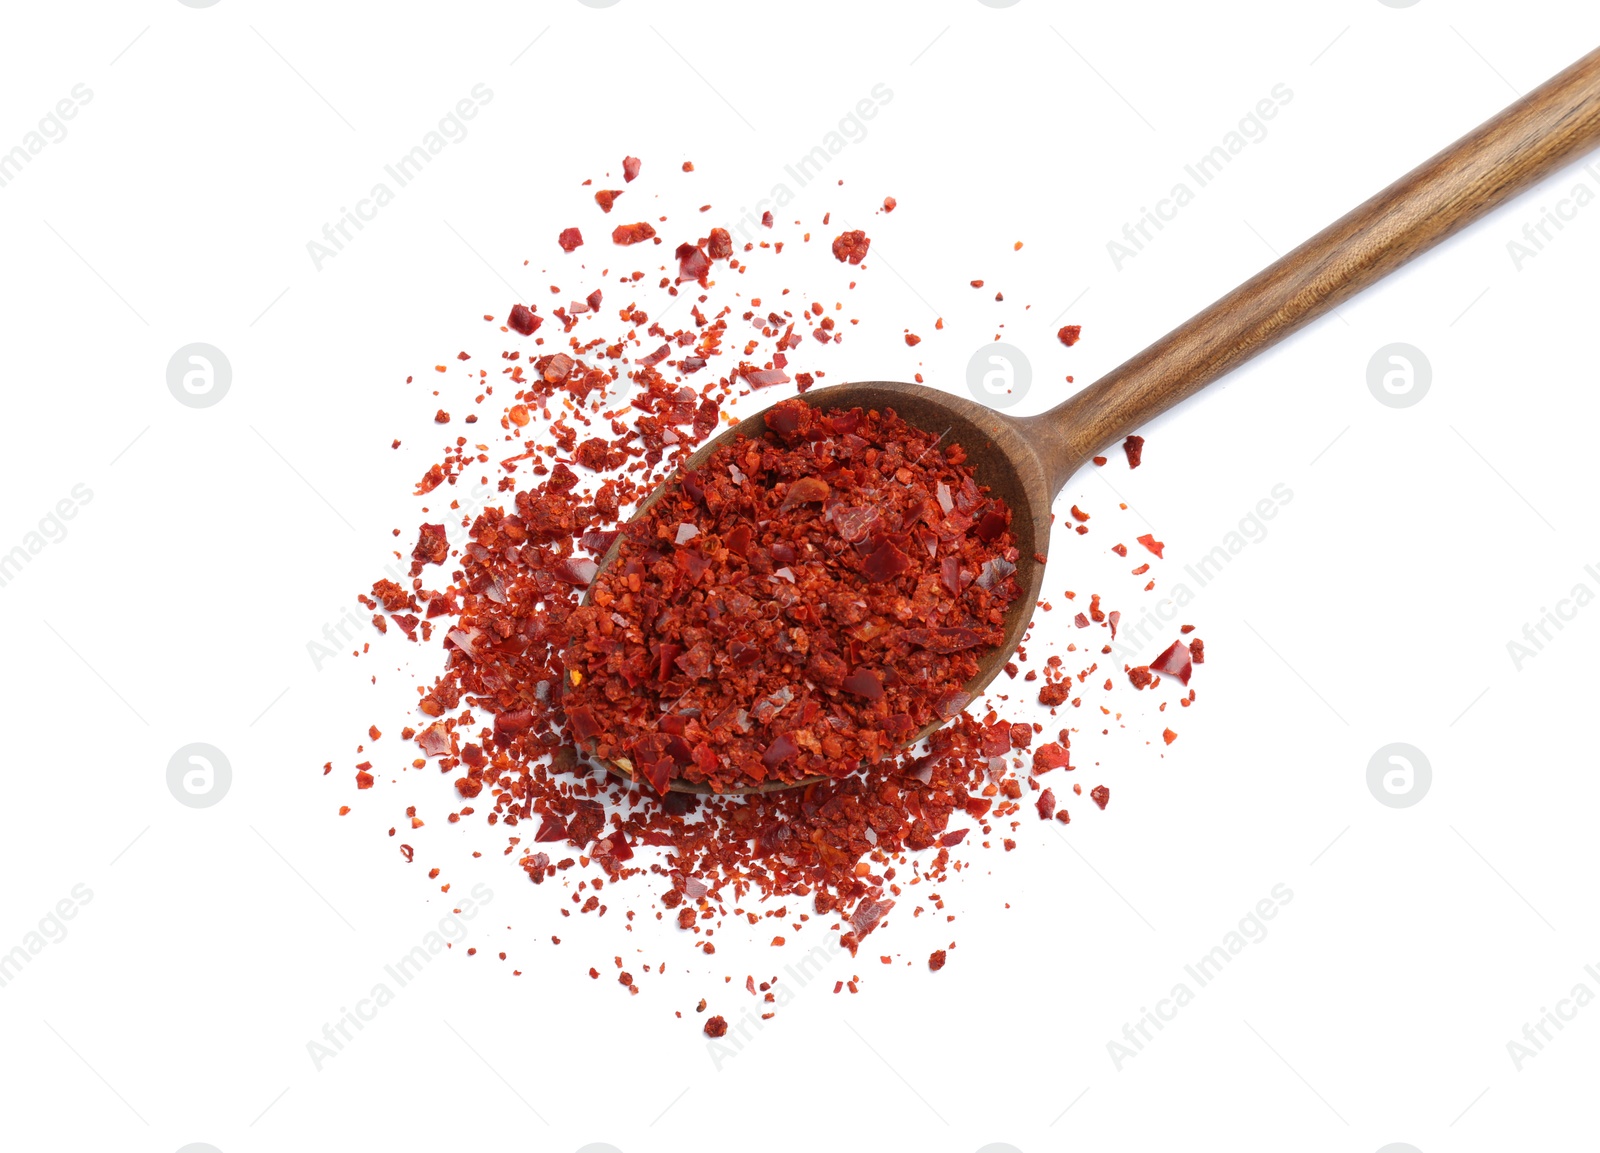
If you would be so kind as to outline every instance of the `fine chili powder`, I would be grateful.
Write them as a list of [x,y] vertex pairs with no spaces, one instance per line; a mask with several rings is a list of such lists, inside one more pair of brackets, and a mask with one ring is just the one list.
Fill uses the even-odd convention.
[[[378,766],[358,751],[353,784],[364,801],[417,769],[445,777],[446,825],[476,818],[505,832],[504,848],[533,884],[571,891],[563,915],[602,916],[629,891],[650,893],[656,919],[712,956],[711,933],[730,919],[760,921],[739,903],[771,897],[786,934],[819,917],[851,952],[895,917],[944,906],[926,887],[951,880],[967,852],[1011,846],[1024,818],[1068,822],[1049,773],[1072,773],[1075,727],[1049,728],[972,711],[963,689],[1018,594],[1009,511],[974,482],[962,448],[885,412],[825,411],[779,396],[761,437],[729,442],[691,474],[680,463],[718,429],[736,392],[793,385],[800,393],[822,374],[793,367],[807,331],[843,337],[823,301],[710,303],[721,271],[748,273],[751,253],[782,253],[782,241],[736,244],[725,229],[677,244],[660,270],[660,291],[693,296],[666,328],[636,296],[643,270],[547,311],[516,301],[496,332],[499,347],[474,353],[471,392],[451,407],[486,409],[474,435],[455,437],[415,484],[426,513],[408,552],[360,598],[388,643],[439,644],[444,663]],[[1104,612],[1096,595],[1064,651],[1049,655],[1038,697],[1060,712],[1112,687],[1107,659],[1121,613]],[[1205,650],[1198,637],[1174,643],[1149,665],[1124,670],[1135,688],[1184,687]],[[771,795],[715,797],[663,791],[674,776],[721,786],[821,778]],[[401,802],[414,843],[401,847],[406,862],[434,851],[420,805]],[[835,239],[832,253],[849,267],[865,258],[871,240],[854,230]],[[470,512],[448,490],[475,476],[489,488],[489,501]],[[629,511],[663,479],[678,482],[633,525]],[[660,238],[643,222],[616,228],[617,245]],[[657,970],[634,965],[618,979],[634,995]],[[611,776],[589,758],[627,760],[639,779]],[[925,723],[947,721],[919,746],[901,747]],[[608,212],[619,191],[603,189],[591,211]],[[1087,533],[1091,515],[1080,508],[1068,523]],[[707,1036],[724,1035],[726,1019],[706,1020]],[[627,158],[623,182],[640,177],[639,161]],[[1101,784],[1089,795],[1103,810],[1110,790]],[[1147,534],[1139,541],[1159,559],[1163,545]],[[619,554],[601,574],[598,562],[616,542]],[[1110,724],[1103,705],[1087,729]],[[651,244],[629,250],[660,262]]]

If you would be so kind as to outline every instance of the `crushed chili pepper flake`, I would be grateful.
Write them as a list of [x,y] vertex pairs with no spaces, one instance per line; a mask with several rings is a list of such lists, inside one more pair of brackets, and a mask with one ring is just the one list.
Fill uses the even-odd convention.
[[1157,541],[1152,534],[1147,533],[1140,535],[1136,538],[1137,542],[1159,558],[1163,558],[1164,542]]
[[841,262],[847,262],[852,265],[859,265],[867,254],[871,242],[864,231],[858,229],[845,232],[836,237],[832,243],[832,254]]
[[649,240],[656,236],[656,229],[647,222],[637,222],[632,224],[620,225],[613,230],[612,237],[614,243],[623,246],[627,246]]
[[[1081,334],[1081,325],[1067,325],[1059,329],[1057,335],[1061,343],[1069,348],[1079,341]],[[1097,463],[1101,463],[1097,457]]]
[[[765,912],[793,925],[822,918],[853,954],[913,884],[953,877],[973,852],[1017,846],[993,836],[999,820],[1019,835],[1030,789],[1041,820],[1070,821],[1036,777],[1073,768],[1068,730],[1046,741],[1042,725],[972,715],[963,685],[994,644],[1018,590],[1009,510],[978,485],[962,451],[888,413],[823,411],[792,399],[771,407],[763,436],[729,442],[691,474],[680,467],[694,447],[730,423],[736,391],[789,385],[802,393],[824,375],[804,365],[805,352],[850,330],[838,305],[762,306],[759,291],[718,304],[715,261],[743,276],[782,242],[736,245],[725,229],[667,239],[645,222],[618,226],[613,241],[673,243],[673,264],[618,274],[633,299],[604,313],[600,290],[552,286],[559,343],[502,348],[504,447],[456,441],[416,484],[418,495],[476,480],[498,464],[500,498],[470,506],[464,496],[418,532],[409,581],[381,580],[362,602],[411,641],[426,643],[439,617],[442,672],[419,692],[414,768],[440,766],[450,825],[479,813],[532,884],[561,897],[561,915],[605,915],[601,886],[648,883],[648,909],[709,958],[717,929],[762,918],[727,905],[753,897],[808,902],[808,913]],[[1050,652],[1040,674],[1029,670],[1045,708],[1084,704],[1071,690],[1110,670],[1071,672]],[[670,792],[672,780],[787,782],[816,775],[806,787],[748,798]],[[492,335],[534,336],[546,319],[519,302]],[[834,239],[835,258],[860,266],[871,241],[857,229]],[[638,785],[595,773],[586,757],[599,751],[632,769]],[[625,517],[664,477],[677,482],[638,522]],[[694,294],[689,308],[669,314],[650,291]],[[1119,623],[1095,595],[1078,625]],[[481,405],[493,388],[480,368],[467,399]],[[1139,688],[1160,683],[1148,666],[1125,672]],[[358,790],[376,787],[371,762],[356,766]],[[947,721],[920,745],[902,747],[916,731]],[[1014,679],[1029,656],[1021,647],[1004,668]],[[608,213],[620,190],[599,190],[595,202]],[[1191,665],[1204,660],[1198,639],[1182,646]],[[727,1032],[721,1017],[707,1021],[707,1036]],[[762,933],[759,940],[779,948],[791,937]]]
[[1130,470],[1139,467],[1142,460],[1142,452],[1144,444],[1144,438],[1137,435],[1130,435],[1125,439],[1123,447],[1127,458]]

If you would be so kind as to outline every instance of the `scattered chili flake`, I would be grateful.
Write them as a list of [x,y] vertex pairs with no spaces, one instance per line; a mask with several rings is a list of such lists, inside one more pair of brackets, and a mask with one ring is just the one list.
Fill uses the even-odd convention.
[[1192,659],[1190,651],[1181,641],[1174,641],[1150,666],[1153,670],[1176,677],[1186,686],[1189,682],[1192,670]]
[[1058,338],[1063,345],[1070,347],[1074,345],[1079,341],[1081,334],[1081,325],[1065,325],[1057,332]]
[[717,1015],[707,1019],[703,1027],[704,1034],[712,1038],[719,1038],[727,1034],[728,1026],[723,1016]]
[[570,253],[583,244],[583,240],[580,230],[576,227],[569,227],[562,230],[558,239],[559,246],[566,252]]
[[605,213],[610,213],[617,197],[623,194],[623,190],[600,190],[595,192],[594,198]]
[[1163,737],[1165,744],[1170,745],[1177,739],[1178,734],[1169,728],[1163,730]]
[[871,242],[863,230],[846,231],[836,237],[832,243],[832,251],[835,258],[842,262],[848,261],[851,265],[859,265],[867,253]]
[[1100,809],[1104,810],[1109,800],[1110,792],[1109,788],[1103,785],[1099,785],[1090,790],[1091,798]]
[[612,238],[615,244],[626,246],[642,242],[654,238],[656,234],[654,227],[647,222],[637,222],[632,224],[620,225],[613,230]]
[[524,336],[531,335],[542,323],[542,318],[533,313],[525,305],[518,303],[513,306],[508,317],[508,326]]
[[935,950],[930,955],[928,961],[928,966],[930,970],[936,972],[941,970],[945,966],[947,954],[945,950]]
[[1159,558],[1163,557],[1164,542],[1156,541],[1152,534],[1146,533],[1138,536],[1135,540]]
[[641,167],[641,162],[639,158],[632,156],[626,156],[622,162],[625,182],[632,182],[639,174]]
[[[545,319],[520,302],[484,333],[497,344],[450,355],[483,368],[442,377],[430,407],[483,418],[425,469],[416,492],[433,496],[410,558],[361,598],[387,640],[437,644],[438,675],[417,687],[420,720],[401,729],[412,748],[385,774],[385,787],[418,788],[412,770],[441,770],[436,800],[453,826],[475,816],[559,912],[644,927],[649,912],[707,958],[717,954],[712,933],[747,928],[751,944],[791,940],[754,929],[767,918],[823,921],[852,954],[920,884],[951,882],[979,851],[1016,848],[1029,795],[1041,820],[1071,821],[1038,777],[1073,772],[1071,741],[1096,739],[975,710],[965,686],[1003,635],[1020,593],[1011,510],[979,484],[962,444],[885,412],[825,410],[789,399],[769,408],[761,435],[728,440],[691,472],[683,469],[695,447],[738,418],[745,390],[823,382],[805,354],[865,323],[806,295],[763,303],[757,263],[782,242],[735,240],[725,229],[664,238],[643,221],[614,230],[617,243],[672,243],[674,259],[646,271],[600,272],[617,306],[603,312],[600,288],[554,286],[559,337],[529,345]],[[1065,667],[1062,652],[1018,650],[1004,668],[1034,684],[1047,707],[1082,706],[1090,692],[1112,689],[1111,645],[1089,644],[1101,652]],[[805,787],[745,797],[670,791],[677,780],[728,787],[804,780]],[[857,230],[834,240],[836,257],[859,266],[871,242]],[[1074,623],[1119,625],[1097,593]],[[673,486],[636,522],[626,517],[666,477]],[[355,766],[357,790],[377,788],[371,761]],[[1156,684],[1156,671],[1123,668],[1136,688]],[[596,756],[631,771],[634,781],[595,770]],[[409,827],[437,820],[406,800]],[[748,896],[807,908],[748,908]],[[1197,665],[1204,651],[1185,631],[1184,652]],[[639,991],[617,956],[619,983]],[[594,194],[608,212],[619,190]],[[627,908],[627,884],[648,899]]]
[[1129,435],[1125,440],[1123,445],[1130,469],[1139,467],[1142,459],[1142,451],[1144,443],[1144,438],[1137,435]]

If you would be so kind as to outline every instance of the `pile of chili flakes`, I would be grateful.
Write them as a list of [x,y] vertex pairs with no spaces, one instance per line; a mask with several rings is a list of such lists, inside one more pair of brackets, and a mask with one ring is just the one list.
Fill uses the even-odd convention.
[[[417,747],[402,771],[437,767],[449,824],[475,818],[505,830],[506,850],[534,884],[581,888],[630,882],[707,955],[725,916],[756,919],[738,901],[807,898],[814,912],[768,911],[795,923],[821,917],[853,954],[914,885],[945,880],[963,865],[960,854],[1029,818],[1069,823],[1048,774],[1072,771],[1070,731],[972,713],[960,687],[1001,634],[1000,619],[1017,586],[989,561],[1015,557],[1005,510],[974,487],[958,445],[928,455],[933,437],[880,413],[821,413],[797,400],[782,401],[771,444],[731,446],[723,463],[739,475],[744,452],[756,452],[743,475],[764,477],[770,486],[728,485],[725,470],[666,499],[597,584],[598,567],[635,505],[731,416],[726,409],[745,396],[752,411],[772,403],[761,390],[785,385],[802,394],[824,373],[789,371],[806,335],[825,346],[844,334],[820,299],[798,308],[712,303],[718,278],[748,274],[751,258],[781,255],[784,241],[734,242],[724,229],[676,245],[671,265],[624,274],[547,314],[518,301],[495,332],[500,370],[478,369],[474,405],[500,409],[497,436],[459,436],[417,482],[416,495],[432,503],[477,469],[503,501],[471,514],[453,499],[421,525],[406,568],[362,595],[376,631],[443,646],[445,667],[431,685],[419,685],[418,717],[399,734]],[[865,647],[852,648],[847,662],[795,661],[675,712],[705,715],[737,696],[768,701],[785,689],[844,688],[860,669],[852,744],[772,763],[770,752],[795,726],[772,715],[742,743],[704,732],[698,778],[721,785],[822,774],[827,778],[775,793],[733,797],[664,792],[664,767],[692,775],[696,757],[655,758],[635,782],[609,774],[577,750],[637,749],[636,727],[679,672],[700,673],[696,642],[647,653],[630,682],[608,677],[580,651],[625,583],[666,563],[650,533],[672,525],[675,546],[705,532],[726,549],[750,542],[693,521],[709,509],[704,486],[753,516],[754,506],[801,521],[805,566],[793,541],[766,542],[765,562],[740,565],[738,619],[756,621],[843,590],[799,588],[795,566],[830,580],[822,535],[867,541],[854,520],[873,500],[846,501],[801,460],[810,421],[832,439],[853,435],[880,451],[897,444],[891,476],[917,455],[921,488],[939,493],[925,532],[953,514],[981,549],[961,562],[936,565],[932,581],[953,595],[977,586],[959,621],[939,618],[930,596],[909,608],[927,634],[908,647],[937,664],[930,679],[942,693],[899,692]],[[1078,708],[1097,683],[1098,661],[1074,675],[1056,653],[1020,681],[1037,682],[1040,704]],[[1149,665],[1121,670],[1133,690],[1159,687],[1163,674],[1187,685],[1204,645],[1178,640]],[[833,241],[833,253],[852,273],[869,268],[870,239],[858,229]],[[1116,633],[1119,616],[1094,597],[1074,625]],[[643,222],[614,229],[614,245],[664,244],[653,225]],[[682,293],[692,297],[686,323],[668,328],[643,302],[672,309]],[[871,535],[871,551],[850,550],[853,573],[871,572],[881,536]],[[910,750],[897,745],[934,716],[949,722]],[[619,683],[629,689],[654,677],[663,682],[616,709]],[[376,786],[371,760],[356,765],[357,791]],[[662,738],[683,737],[683,720],[656,721]],[[772,636],[715,637],[732,644],[772,646]],[[658,573],[656,607],[670,603],[673,583]],[[581,229],[562,230],[563,251],[582,249]],[[622,191],[601,190],[593,199],[608,214]],[[597,891],[575,910],[605,915]],[[1138,466],[1142,439],[1129,438],[1129,466]],[[602,698],[613,712],[602,728],[593,713]],[[1073,506],[1074,528],[1085,534],[1089,515]],[[1107,808],[1108,788],[1089,790],[1097,809]],[[425,824],[414,804],[405,810],[411,829]],[[631,184],[641,164],[629,157],[623,175]],[[1005,670],[1016,681],[1026,646]],[[934,972],[947,962],[941,949],[928,958]],[[916,547],[902,531],[895,554]],[[870,629],[858,644],[886,644]],[[705,695],[719,687],[691,676]],[[1139,539],[1158,558],[1160,541]]]

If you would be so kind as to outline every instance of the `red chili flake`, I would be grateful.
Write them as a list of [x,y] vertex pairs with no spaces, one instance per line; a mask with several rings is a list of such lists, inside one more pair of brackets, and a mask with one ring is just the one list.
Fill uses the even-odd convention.
[[1081,334],[1081,325],[1067,325],[1058,330],[1058,338],[1063,345],[1070,347],[1074,345],[1079,341]]
[[1104,456],[1098,456],[1098,455],[1092,458],[1093,463],[1098,466],[1104,466],[1107,462],[1107,458]]
[[1070,751],[1061,744],[1052,742],[1040,746],[1034,753],[1032,764],[1032,773],[1037,774],[1061,767],[1070,767]]
[[622,162],[625,182],[631,182],[638,176],[641,166],[641,162],[639,158],[632,156],[626,156]]
[[786,373],[779,369],[758,369],[746,367],[742,372],[744,380],[753,388],[757,389],[771,387],[789,382],[790,378]]
[[559,244],[563,251],[570,253],[583,244],[583,240],[580,230],[576,227],[569,227],[562,230],[558,239]]
[[1164,542],[1156,541],[1152,534],[1147,533],[1137,537],[1136,540],[1148,550],[1159,558],[1163,557]]
[[715,1038],[723,1037],[728,1032],[728,1024],[722,1016],[718,1015],[707,1019],[703,1027],[704,1032],[708,1037]]
[[518,303],[511,308],[508,320],[508,326],[517,332],[525,336],[530,335],[537,330],[542,323],[542,318],[530,311],[525,305]]
[[656,234],[654,227],[647,222],[637,222],[632,224],[620,225],[613,230],[612,237],[615,244],[626,246],[642,242],[654,238]]
[[623,194],[623,190],[600,190],[595,192],[594,198],[605,213],[610,213],[616,198]]
[[705,250],[695,245],[685,243],[676,248],[675,255],[679,262],[678,284],[687,281],[703,281],[710,269],[710,258]]
[[1192,670],[1192,659],[1190,651],[1181,641],[1176,641],[1149,665],[1153,670],[1178,678],[1182,684],[1188,685]]
[[419,566],[425,564],[442,564],[449,556],[449,547],[445,525],[425,524],[420,526],[418,541],[412,550],[415,571],[420,571]]
[[1049,820],[1053,818],[1055,813],[1055,797],[1053,791],[1047,788],[1042,791],[1035,804],[1041,820]]
[[709,231],[707,243],[707,252],[712,260],[731,258],[733,250],[731,237],[727,230],[719,227],[714,227]]
[[1204,663],[1204,643],[1200,638],[1195,638],[1190,641],[1189,646],[1192,661],[1195,665]]
[[1163,737],[1165,744],[1170,745],[1177,739],[1178,734],[1169,728],[1163,730]]
[[909,570],[912,566],[911,558],[899,549],[886,537],[862,564],[862,575],[871,583],[883,583]]
[[935,950],[929,955],[928,966],[930,970],[936,972],[941,970],[945,966],[947,955],[946,950]]
[[1144,438],[1136,435],[1130,435],[1125,440],[1123,445],[1130,469],[1139,467],[1142,459],[1142,451],[1144,443]]
[[881,700],[884,696],[884,688],[881,676],[871,670],[857,669],[845,676],[839,686],[845,691],[869,700]]
[[1101,810],[1105,809],[1109,800],[1110,793],[1109,788],[1103,785],[1099,785],[1090,790],[1090,794],[1091,798],[1098,806]]
[[909,332],[905,334],[905,343],[912,348],[921,342],[921,337],[915,334]]
[[1058,706],[1066,700],[1070,692],[1070,685],[1065,682],[1056,682],[1047,684],[1040,689],[1038,697],[1040,703],[1050,707]]
[[835,258],[842,262],[848,261],[851,265],[859,265],[867,253],[871,242],[863,230],[858,229],[840,234],[832,243],[832,251]]
[[897,200],[892,196],[887,196],[883,202],[883,209],[886,213],[894,211],[897,206]]
[[774,221],[773,214],[769,211],[764,211],[761,221],[763,226],[769,228],[773,227]]

